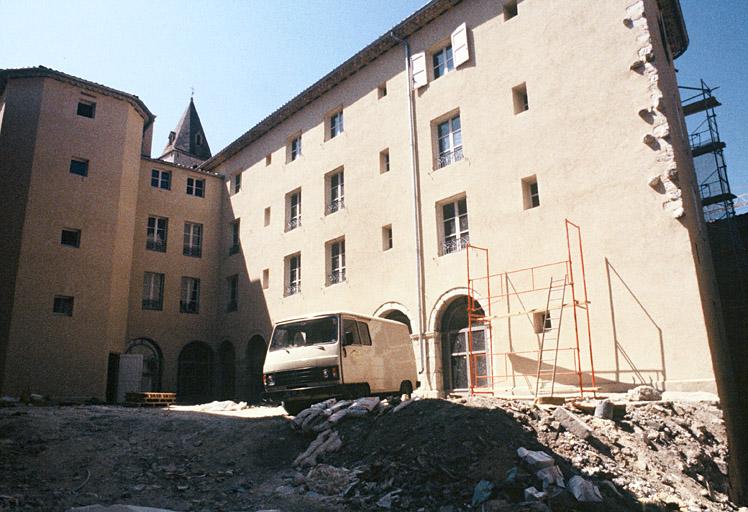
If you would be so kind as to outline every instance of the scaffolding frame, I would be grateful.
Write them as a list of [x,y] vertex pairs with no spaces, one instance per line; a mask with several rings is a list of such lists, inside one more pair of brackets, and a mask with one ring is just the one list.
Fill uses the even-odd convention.
[[[539,365],[543,360],[543,351],[553,350],[555,362],[560,351],[571,351],[574,368],[564,372],[558,372],[554,368],[551,386],[551,397],[555,391],[555,380],[558,375],[575,375],[577,394],[582,397],[589,393],[596,397],[597,387],[594,364],[588,293],[581,227],[565,218],[566,259],[524,268],[492,274],[490,268],[490,252],[488,248],[468,243],[466,247],[467,273],[468,363],[469,394],[497,394],[496,381],[512,380],[512,388],[516,387],[517,371],[510,369],[509,357],[535,354]],[[573,323],[573,343],[567,347],[556,346],[549,350],[539,345],[537,350],[494,351],[494,321],[517,316],[527,316],[529,320],[536,310],[525,307],[522,296],[547,290],[541,283],[540,275],[550,272],[561,272],[565,287],[569,287],[571,302],[562,302],[560,308],[571,308]],[[474,353],[473,330],[482,326],[487,334],[483,339],[485,352]],[[503,301],[507,303],[507,315],[497,315],[493,313],[494,305]],[[486,375],[480,375],[476,372],[480,357],[486,357]],[[521,280],[521,276],[526,276],[525,281],[529,280],[529,286],[519,290],[514,284],[514,280]],[[520,310],[512,312],[508,302],[515,296],[521,306]],[[495,360],[504,359],[504,373],[496,373]],[[485,270],[470,263],[474,259],[485,259]],[[582,360],[583,346],[589,363],[588,370],[584,370]],[[586,386],[583,376],[587,372],[590,376],[590,386]],[[498,290],[490,285],[492,281],[499,281]],[[528,378],[533,375],[519,372],[520,377]],[[509,323],[509,335],[511,338],[511,323]]]

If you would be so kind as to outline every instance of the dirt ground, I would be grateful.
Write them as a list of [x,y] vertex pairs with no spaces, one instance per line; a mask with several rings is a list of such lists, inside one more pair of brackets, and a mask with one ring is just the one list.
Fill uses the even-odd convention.
[[[349,418],[333,426],[343,443],[337,451],[325,454],[311,470],[327,469],[341,473],[348,484],[342,492],[322,492],[309,469],[292,466],[318,434],[296,432],[280,407],[252,407],[220,416],[194,410],[140,409],[109,406],[17,406],[0,408],[0,510],[63,511],[75,506],[118,503],[186,511],[225,511],[412,510],[455,512],[462,510],[510,511],[531,510],[685,510],[689,511],[738,510],[727,499],[725,431],[718,406],[707,403],[676,403],[665,401],[624,405],[613,420],[601,420],[577,411],[573,413],[593,431],[593,437],[584,441],[559,425],[551,410],[536,408],[525,402],[478,398],[415,401],[397,412],[380,407],[364,417]],[[576,474],[599,486],[604,503],[578,503],[568,491],[534,504],[525,502],[524,489],[541,484],[516,453],[522,447],[547,453],[554,459],[567,483]],[[475,507],[470,506],[475,486],[482,480],[492,485],[491,500]]]

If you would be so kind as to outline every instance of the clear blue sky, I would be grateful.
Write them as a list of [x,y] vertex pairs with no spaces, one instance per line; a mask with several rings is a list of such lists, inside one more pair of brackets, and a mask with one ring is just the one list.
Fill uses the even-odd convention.
[[[426,0],[346,0],[142,1],[58,1],[0,0],[0,68],[44,65],[138,95],[158,117],[154,138],[154,157],[161,150],[189,100],[191,86],[195,88],[195,101],[214,154],[250,127],[425,3]],[[722,88],[716,93],[723,105],[718,111],[721,134],[728,145],[725,153],[734,191],[748,193],[748,0],[681,0],[691,42],[689,49],[677,62],[681,85],[696,84],[700,78]]]

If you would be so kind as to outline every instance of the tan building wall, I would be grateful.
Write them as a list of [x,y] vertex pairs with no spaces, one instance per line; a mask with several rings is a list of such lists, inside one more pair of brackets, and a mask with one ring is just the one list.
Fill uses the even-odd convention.
[[[430,69],[431,54],[449,42],[451,32],[466,22],[471,59],[435,81],[429,69],[429,83],[414,94],[417,156],[423,225],[424,307],[427,389],[444,391],[441,316],[452,300],[466,293],[466,252],[441,255],[441,203],[454,197],[467,197],[471,243],[489,248],[491,269],[496,272],[566,260],[565,217],[582,226],[595,368],[599,381],[607,390],[648,382],[671,389],[715,389],[709,347],[713,311],[701,298],[713,294],[710,263],[703,243],[693,255],[704,231],[681,122],[672,64],[665,58],[656,25],[656,3],[646,2],[647,18],[638,17],[630,2],[571,3],[553,11],[553,22],[544,2],[521,1],[517,16],[505,21],[496,2],[463,2],[414,34],[409,41],[413,54],[425,51]],[[417,335],[418,309],[412,175],[409,151],[408,91],[403,48],[398,45],[212,169],[226,175],[227,206],[222,210],[226,244],[229,222],[240,218],[242,253],[223,260],[222,278],[245,268],[253,290],[260,288],[264,270],[269,272],[269,285],[257,299],[273,320],[324,310],[346,309],[373,315],[395,308],[406,312]],[[525,352],[534,375],[538,340],[522,315],[494,321],[494,352]],[[435,124],[460,112],[464,160],[435,169]],[[254,332],[269,334],[264,312],[220,320],[226,338],[241,339]],[[345,236],[346,282],[328,286],[325,243]],[[345,209],[325,215],[325,174],[342,167],[345,174]],[[301,293],[285,297],[284,257],[300,252],[302,263]],[[302,226],[286,233],[285,196],[300,187],[302,194]],[[533,384],[515,369],[526,366],[515,358],[511,378],[496,383],[498,388],[524,393]],[[522,178],[537,176],[541,206],[524,210]],[[345,132],[328,141],[325,117],[343,107]],[[530,109],[515,115],[512,88],[525,83]],[[630,69],[648,43],[656,58],[640,73]],[[289,140],[301,132],[302,156],[291,163],[287,158]],[[547,290],[524,298],[526,309],[544,308]],[[663,107],[648,120],[639,111],[652,108],[652,95],[664,97]],[[392,225],[394,248],[383,252],[381,228]],[[650,187],[650,178],[677,167],[679,180],[664,179]],[[379,151],[390,150],[391,171],[380,174]],[[519,306],[505,302],[493,305],[494,310],[517,313]],[[571,313],[567,311],[561,339],[572,336]],[[243,190],[234,194],[230,179],[241,171]],[[582,348],[582,368],[589,370],[589,354]],[[503,355],[494,357],[494,368],[504,367]],[[387,95],[379,99],[378,86],[386,82]],[[628,16],[638,19],[630,28],[623,22]]]
[[[132,248],[133,215],[136,204],[136,190],[132,185],[138,173],[144,118],[130,103],[66,81],[40,77],[10,80],[6,90],[8,117],[16,115],[15,107],[22,104],[31,114],[25,119],[13,118],[9,130],[32,134],[33,151],[18,152],[13,146],[13,134],[1,141],[3,156],[12,152],[16,159],[14,170],[29,180],[24,212],[21,196],[14,207],[24,213],[4,371],[3,393],[15,395],[32,392],[58,396],[103,397],[106,383],[108,353],[119,350],[124,337],[128,310],[126,298],[129,285]],[[52,313],[56,295],[73,297],[73,316]],[[62,228],[80,229],[80,247],[61,245]],[[94,119],[77,115],[76,110],[80,99],[97,103]],[[70,173],[71,158],[88,159],[87,177]]]

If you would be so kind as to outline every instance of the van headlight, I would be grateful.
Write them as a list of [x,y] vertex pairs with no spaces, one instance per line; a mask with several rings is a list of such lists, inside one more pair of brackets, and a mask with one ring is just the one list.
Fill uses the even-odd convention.
[[322,368],[322,378],[325,380],[335,380],[339,378],[339,366],[334,366],[332,367]]
[[265,386],[271,386],[275,385],[275,383],[272,375],[270,374],[264,374],[263,377]]

